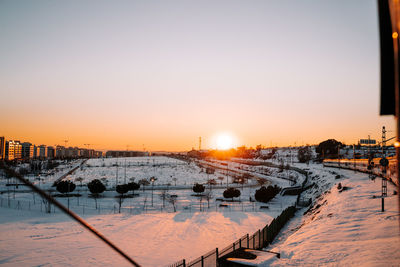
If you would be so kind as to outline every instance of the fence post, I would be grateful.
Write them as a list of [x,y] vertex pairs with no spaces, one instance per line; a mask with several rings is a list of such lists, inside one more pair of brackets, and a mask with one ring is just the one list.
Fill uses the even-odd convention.
[[239,248],[243,247],[242,246],[241,242],[242,243],[241,237],[239,240]]
[[235,243],[233,243],[233,251],[235,251]]
[[201,256],[201,267],[204,267],[204,256]]
[[253,249],[255,249],[255,234],[253,234]]
[[259,248],[261,248],[261,232],[262,231],[258,230],[259,236]]
[[264,227],[261,232],[262,234],[261,247],[264,247]]
[[249,248],[249,234],[247,232],[247,248]]
[[218,261],[219,255],[218,248],[216,248],[216,266],[218,266]]
[[184,258],[183,261],[183,267],[186,267],[186,263]]

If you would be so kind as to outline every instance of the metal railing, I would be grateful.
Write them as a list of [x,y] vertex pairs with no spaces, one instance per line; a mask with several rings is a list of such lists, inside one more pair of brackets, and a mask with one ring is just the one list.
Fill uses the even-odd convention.
[[287,208],[276,218],[272,220],[270,224],[265,226],[264,228],[260,229],[251,235],[247,234],[242,237],[226,247],[220,250],[217,248],[189,262],[184,259],[167,266],[170,267],[217,267],[219,260],[230,253],[242,248],[256,249],[261,249],[271,243],[279,232],[280,230],[286,223],[294,214],[296,210],[295,205],[294,205]]

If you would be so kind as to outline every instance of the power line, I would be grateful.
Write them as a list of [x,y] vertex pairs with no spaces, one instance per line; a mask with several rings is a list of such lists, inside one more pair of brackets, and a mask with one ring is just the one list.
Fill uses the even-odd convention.
[[74,220],[104,242],[105,243],[128,261],[134,266],[140,267],[141,266],[137,263],[120,249],[97,230],[76,214],[65,207],[51,196],[25,179],[19,174],[7,166],[3,163],[1,163],[0,167],[12,173],[12,176],[16,177],[20,181],[29,187],[35,192],[37,193],[43,198],[57,207],[62,211],[68,215]]

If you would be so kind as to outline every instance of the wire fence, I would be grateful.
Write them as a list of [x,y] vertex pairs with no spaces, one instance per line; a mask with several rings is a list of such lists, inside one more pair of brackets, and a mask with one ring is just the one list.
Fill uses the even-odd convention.
[[168,267],[217,267],[222,260],[229,254],[237,250],[243,248],[256,249],[261,249],[265,247],[272,242],[281,229],[286,223],[294,214],[296,210],[295,205],[294,205],[287,208],[276,218],[272,220],[270,224],[265,226],[264,228],[260,229],[251,235],[247,234],[242,237],[226,247],[220,250],[217,248],[189,262],[183,259],[172,264],[168,265]]
[[[72,211],[81,215],[101,215],[121,213],[133,214],[154,213],[158,213],[162,212],[166,213],[181,212],[187,213],[204,212],[266,212],[255,202],[222,202],[216,201],[213,203],[188,202],[175,205],[175,210],[172,205],[162,205],[162,203],[154,203],[154,205],[137,201],[133,198],[126,198],[119,208],[118,198],[110,199],[107,201],[95,201],[86,197],[74,197],[71,196],[68,201],[68,197],[56,198]],[[24,198],[19,198],[18,194],[11,191],[8,194],[4,193],[0,200],[0,207],[21,210],[34,211],[46,213],[55,213],[59,210],[51,205],[49,208],[48,203],[34,193],[30,199],[26,199],[26,194]]]

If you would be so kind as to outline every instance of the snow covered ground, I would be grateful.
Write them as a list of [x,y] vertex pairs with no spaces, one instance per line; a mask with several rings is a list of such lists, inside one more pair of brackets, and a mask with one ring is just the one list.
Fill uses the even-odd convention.
[[[146,158],[127,159],[127,179],[134,177],[136,181],[153,175],[159,178],[158,185],[172,184],[169,193],[178,195],[180,209],[175,213],[171,212],[171,207],[165,212],[160,213],[161,201],[159,189],[154,192],[154,208],[144,214],[142,205],[145,198],[149,206],[151,190],[144,191],[139,190],[134,198],[126,199],[123,205],[126,209],[120,214],[96,214],[97,210],[80,213],[83,217],[119,246],[143,266],[163,266],[184,258],[189,261],[217,247],[222,248],[247,233],[252,233],[267,224],[285,208],[295,202],[295,196],[284,197],[279,195],[270,202],[266,211],[260,212],[259,203],[253,208],[259,212],[242,211],[231,208],[214,210],[218,203],[215,199],[222,196],[223,189],[213,189],[214,199],[208,212],[199,212],[199,199],[193,196],[190,189],[179,188],[180,185],[189,187],[194,181],[205,182],[208,177],[197,165],[169,158],[155,157],[154,162]],[[385,199],[386,212],[380,213],[380,199],[371,197],[380,195],[381,186],[379,178],[374,181],[369,180],[367,175],[351,171],[329,168],[325,168],[320,164],[304,164],[294,163],[296,167],[309,170],[308,190],[301,195],[306,199],[311,198],[316,206],[304,216],[305,209],[298,211],[295,218],[286,225],[275,241],[268,249],[281,252],[281,259],[261,255],[251,264],[261,266],[308,266],[321,265],[394,266],[400,265],[399,246],[399,216],[396,196],[393,196],[394,187],[389,184],[389,197]],[[122,258],[64,215],[58,212],[49,214],[33,211],[0,208],[0,264],[7,266],[87,266],[91,265],[108,266],[120,266],[129,265]],[[113,185],[117,168],[122,182],[125,177],[125,159],[118,159],[118,167],[115,159],[93,159],[69,178],[83,177],[85,183],[95,178],[107,178],[109,188]],[[78,212],[84,204],[94,206],[93,200],[87,197],[88,192],[79,187],[82,195],[79,206],[76,197],[70,199],[71,208]],[[99,201],[103,211],[108,204],[115,205],[114,191],[107,191]],[[263,170],[258,167],[237,166],[233,162],[229,167],[260,174]],[[245,201],[254,193],[255,187],[243,189],[241,199]],[[32,198],[32,192],[16,192],[15,198],[25,200]],[[271,182],[286,185],[288,181],[274,177]],[[335,185],[339,182],[348,189],[340,192]],[[51,184],[52,180],[48,178],[45,187]],[[175,189],[172,177],[177,177]],[[139,212],[132,212],[132,207],[137,207]],[[58,198],[61,202],[66,203],[66,198]],[[226,174],[217,171],[215,176]],[[298,183],[303,180],[300,175]]]
[[[90,159],[73,174],[65,178],[73,181],[78,177],[83,177],[83,185],[93,179],[106,179],[108,191],[104,192],[97,202],[100,209],[95,209],[95,201],[88,197],[86,186],[78,186],[74,193],[79,193],[82,197],[69,197],[70,208],[84,218],[117,244],[143,266],[163,266],[185,258],[188,262],[217,247],[223,248],[247,233],[251,233],[265,226],[284,209],[296,201],[296,196],[278,196],[267,204],[268,209],[259,209],[266,204],[249,201],[250,196],[254,197],[254,192],[260,186],[254,187],[237,185],[242,193],[240,202],[222,202],[228,207],[218,207],[221,202],[216,199],[222,197],[226,181],[221,181],[216,178],[221,175],[231,181],[232,177],[218,170],[212,175],[207,175],[197,164],[164,157],[109,159]],[[46,214],[39,210],[43,206],[39,198],[21,186],[17,189],[8,187],[3,182],[0,186],[2,190],[0,214],[0,264],[7,266],[21,266],[44,265],[69,266],[105,265],[122,266],[127,264],[124,260],[55,208],[55,213]],[[122,214],[114,214],[116,203],[114,187],[117,180],[117,167],[119,184],[134,177],[136,181],[153,176],[158,178],[153,191],[149,185],[145,191],[135,191],[135,197],[124,199]],[[195,182],[205,183],[209,177],[217,180],[220,187],[212,189],[213,194],[209,209],[206,200],[202,201],[203,212],[199,212],[199,197],[194,196],[191,187]],[[168,193],[178,195],[177,212],[173,213],[172,205],[167,202],[162,210],[161,188],[165,188],[167,184],[169,188]],[[69,170],[65,169],[41,181],[40,186],[45,189],[50,189],[53,182]],[[67,205],[67,197],[56,197],[58,201]],[[18,210],[7,207],[10,198],[11,207],[24,209]],[[71,169],[81,161],[70,164]],[[153,195],[154,204],[151,208],[151,195]],[[288,184],[283,179],[282,184]],[[27,210],[27,202],[30,210]]]
[[[208,213],[169,213],[133,215],[123,214],[95,216],[86,217],[87,221],[99,230],[143,266],[163,266],[183,258],[193,259],[217,247],[223,247],[239,238],[246,233],[251,232],[264,226],[273,219],[267,213],[217,212],[210,212]],[[0,208],[0,265],[9,266],[130,266],[127,262],[82,228],[62,214],[43,215],[39,213]]]
[[[304,210],[298,211],[296,217],[286,226],[282,230],[272,245],[267,249],[281,253],[281,259],[274,257],[260,257],[248,264],[254,266],[313,266],[317,265],[328,266],[400,266],[400,244],[398,196],[393,194],[395,188],[392,184],[388,184],[388,196],[385,200],[385,212],[381,212],[381,199],[372,197],[381,195],[381,181],[378,177],[373,181],[369,180],[368,175],[352,171],[331,169],[343,176],[335,181],[328,177],[320,178],[320,184],[325,185],[340,183],[348,189],[340,191],[336,185],[316,200],[316,206],[303,217]],[[315,173],[319,168],[314,168]]]

